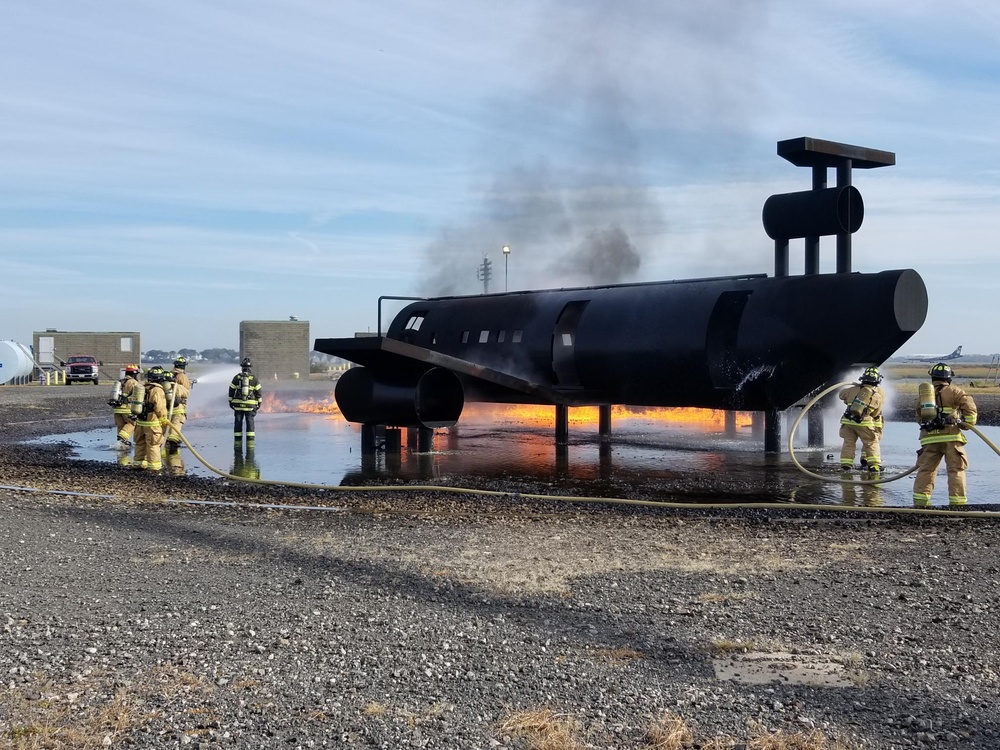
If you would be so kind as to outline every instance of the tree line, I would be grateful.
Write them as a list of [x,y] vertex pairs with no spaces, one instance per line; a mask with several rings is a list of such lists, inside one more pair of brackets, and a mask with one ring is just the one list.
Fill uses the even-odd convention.
[[157,363],[172,362],[180,356],[192,361],[201,361],[209,363],[222,364],[240,363],[239,352],[235,350],[222,348],[213,348],[200,351],[187,348],[183,348],[175,351],[155,350],[149,350],[141,354],[142,362],[152,364]]

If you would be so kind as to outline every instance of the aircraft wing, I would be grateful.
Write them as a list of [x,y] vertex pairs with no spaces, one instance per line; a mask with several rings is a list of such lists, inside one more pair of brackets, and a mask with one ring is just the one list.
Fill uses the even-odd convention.
[[555,388],[534,382],[476,363],[387,337],[363,337],[335,339],[315,339],[315,350],[384,372],[391,372],[408,376],[418,375],[436,367],[446,368],[458,375],[465,388],[477,396],[476,400],[485,400],[497,402],[578,405],[599,403],[585,390]]

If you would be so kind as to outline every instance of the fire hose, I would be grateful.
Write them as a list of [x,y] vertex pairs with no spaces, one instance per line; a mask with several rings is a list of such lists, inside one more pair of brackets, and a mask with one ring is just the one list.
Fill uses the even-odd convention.
[[[822,511],[865,512],[899,514],[941,515],[951,517],[1000,518],[1000,512],[980,511],[963,511],[893,507],[875,507],[773,502],[751,503],[713,503],[707,504],[621,498],[574,496],[538,494],[437,485],[369,485],[363,486],[325,485],[243,477],[226,472],[210,464],[195,448],[180,429],[175,429],[176,433],[198,461],[210,471],[226,479],[254,484],[329,491],[373,491],[436,492],[577,503],[641,506],[668,509],[698,510],[743,509],[789,509]],[[822,396],[825,392],[807,406],[807,410]],[[900,476],[904,476],[913,471],[915,467]],[[189,501],[173,500],[172,502],[183,503]],[[796,460],[796,465],[808,473]],[[798,419],[792,429],[793,436]]]
[[[794,437],[799,424],[807,412],[812,408],[825,396],[836,389],[852,385],[853,381],[845,381],[831,386],[821,392],[808,402],[794,422],[789,433],[788,444],[789,455],[797,468],[808,476],[824,482],[841,484],[866,485],[876,485],[888,483],[906,477],[918,469],[916,464],[903,472],[889,476],[865,480],[826,476],[811,471],[803,466],[796,457],[794,449]],[[973,425],[963,422],[963,427],[967,428],[979,437],[1000,457],[1000,450],[986,435]]]
[[[243,477],[226,472],[210,464],[191,443],[181,429],[175,427],[174,431],[196,459],[210,471],[229,480],[261,485],[289,487],[323,491],[360,492],[431,492],[475,495],[546,501],[635,506],[684,510],[778,509],[835,512],[891,514],[913,514],[965,518],[1000,519],[1000,512],[900,507],[832,505],[828,504],[773,502],[739,503],[698,503],[622,498],[574,496],[522,493],[514,491],[490,490],[442,485],[369,485],[363,486],[325,485]],[[804,468],[795,457],[792,443],[796,429],[804,414],[826,394],[838,387],[852,384],[848,382],[831,386],[808,403],[794,423],[789,436],[789,451],[796,466],[805,473],[822,481],[862,484],[877,484],[895,480],[914,472],[915,466],[901,474],[876,480],[840,480],[816,474]],[[268,508],[332,510],[324,506],[312,506],[171,499],[167,502],[182,504],[203,504]],[[112,499],[116,496],[65,490],[57,490],[0,484],[0,490],[18,491]],[[985,435],[972,425],[966,425],[999,455],[1000,451]]]

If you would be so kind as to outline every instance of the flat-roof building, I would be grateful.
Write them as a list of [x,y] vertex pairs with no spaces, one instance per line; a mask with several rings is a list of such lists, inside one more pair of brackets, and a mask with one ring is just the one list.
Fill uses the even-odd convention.
[[249,357],[252,363],[253,371],[261,381],[301,378],[307,378],[310,371],[310,353],[312,349],[308,322],[292,319],[285,321],[273,321],[255,320],[241,321],[239,333],[240,358]]
[[56,329],[33,332],[33,349],[35,360],[43,367],[61,367],[62,362],[73,355],[92,355],[101,362],[100,373],[102,378],[115,379],[119,377],[120,371],[127,363],[140,364],[141,340],[139,332],[94,332],[60,331]]

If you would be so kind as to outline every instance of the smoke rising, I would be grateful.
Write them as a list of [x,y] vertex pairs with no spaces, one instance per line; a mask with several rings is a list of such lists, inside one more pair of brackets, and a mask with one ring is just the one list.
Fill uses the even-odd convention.
[[608,283],[634,278],[641,265],[641,257],[629,239],[625,231],[617,224],[609,227],[591,230],[580,244],[578,252],[569,257],[561,257],[557,262],[563,264],[571,261],[572,265],[566,272],[571,272],[573,268],[578,268],[589,278],[596,280],[604,280]]
[[[622,283],[640,279],[645,259],[667,252],[667,218],[650,184],[651,174],[662,183],[670,178],[654,165],[664,165],[664,152],[673,152],[666,163],[681,166],[697,157],[687,145],[704,136],[704,122],[719,123],[721,112],[737,113],[745,108],[746,85],[715,59],[719,49],[739,47],[734,38],[743,30],[742,12],[724,3],[713,9],[697,4],[645,4],[591,2],[579,4],[554,3],[541,14],[535,38],[513,49],[530,80],[515,83],[519,92],[496,101],[494,121],[504,125],[489,132],[467,216],[441,229],[437,238],[426,247],[427,268],[437,269],[416,290],[421,295],[473,294],[484,290],[476,269],[486,256],[494,263],[490,292],[504,290],[505,261],[499,248],[509,245],[510,290]],[[726,150],[724,136],[716,153]]]

